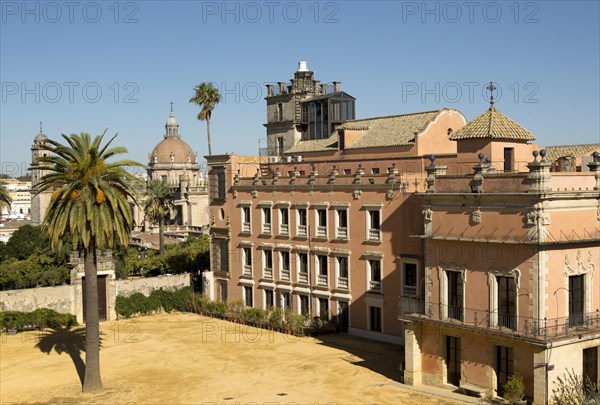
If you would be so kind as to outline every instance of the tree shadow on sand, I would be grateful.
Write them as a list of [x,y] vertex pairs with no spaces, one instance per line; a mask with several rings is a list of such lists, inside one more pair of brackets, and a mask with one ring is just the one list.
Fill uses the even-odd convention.
[[[59,327],[45,330],[40,333],[39,340],[35,347],[40,349],[40,351],[49,355],[53,350],[60,355],[64,353],[68,354],[71,358],[78,374],[81,384],[83,384],[85,372],[85,364],[80,354],[85,351],[85,328],[79,328],[75,329],[68,327]],[[100,348],[102,339],[100,337]]]

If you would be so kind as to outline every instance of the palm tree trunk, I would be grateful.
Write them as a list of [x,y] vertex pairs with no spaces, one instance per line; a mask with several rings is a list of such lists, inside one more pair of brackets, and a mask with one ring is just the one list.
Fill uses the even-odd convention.
[[95,246],[91,246],[84,251],[85,286],[86,310],[85,316],[86,338],[86,353],[85,372],[83,386],[83,392],[99,391],[103,389],[100,372],[99,356],[100,346],[100,336],[98,302],[97,262]]
[[164,255],[165,251],[164,229],[164,218],[159,221],[159,255]]
[[206,117],[207,127],[207,131],[208,149],[208,155],[211,156],[212,154],[211,149],[211,145],[210,126],[210,117],[208,116]]

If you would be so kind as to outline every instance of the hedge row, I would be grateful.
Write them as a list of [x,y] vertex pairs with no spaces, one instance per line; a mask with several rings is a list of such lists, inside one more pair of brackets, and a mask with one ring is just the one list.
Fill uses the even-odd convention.
[[128,318],[137,315],[144,315],[156,313],[161,311],[170,312],[174,310],[182,312],[191,312],[192,308],[191,302],[194,295],[192,291],[191,287],[185,287],[174,291],[161,289],[155,290],[148,297],[140,293],[135,293],[127,297],[119,296],[116,299],[115,310],[118,316]]
[[26,312],[10,311],[0,312],[0,330],[4,331],[13,330],[22,331],[49,328],[69,327],[78,325],[75,315],[59,313],[51,309],[41,308],[30,312]]

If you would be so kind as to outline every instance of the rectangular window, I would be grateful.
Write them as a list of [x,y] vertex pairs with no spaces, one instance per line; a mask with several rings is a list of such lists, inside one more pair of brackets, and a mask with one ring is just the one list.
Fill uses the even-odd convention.
[[371,169],[372,174],[378,174],[380,173],[380,169],[378,168],[372,168],[372,171]]
[[316,212],[317,229],[316,230],[316,237],[326,238],[327,236],[327,210],[325,209],[317,209]]
[[512,172],[514,169],[514,148],[504,148],[504,172]]
[[251,276],[252,274],[252,249],[249,247],[245,247],[242,249],[243,261],[243,274],[246,275]]
[[308,283],[308,254],[304,253],[299,253],[297,254],[298,258],[299,271],[298,276],[298,282],[303,283]]
[[380,293],[382,292],[382,285],[381,260],[377,259],[368,259],[369,275],[369,292]]
[[307,236],[307,209],[305,208],[298,208],[297,211],[297,236]]
[[447,271],[448,285],[448,317],[454,319],[462,321],[463,319],[463,290],[462,273],[457,271]]
[[348,209],[336,209],[336,238],[341,239],[348,239]]
[[318,298],[319,308],[319,315],[322,320],[328,320],[329,318],[329,300],[326,298]]
[[216,172],[217,188],[217,193],[216,198],[219,199],[225,199],[226,195],[226,186],[225,169],[223,168],[215,168]]
[[299,295],[300,305],[300,313],[303,315],[308,315],[309,313],[309,297],[306,295]]
[[286,251],[282,251],[281,253],[280,251],[280,279],[285,281],[289,281],[290,279],[290,253]]
[[498,396],[502,397],[504,394],[504,385],[508,380],[508,378],[513,374],[514,364],[514,356],[513,349],[509,347],[500,346],[496,346],[496,368],[497,390]]
[[283,103],[278,103],[277,106],[277,115],[276,120],[279,121],[283,121]]
[[369,328],[371,331],[382,332],[382,309],[381,307],[369,306]]
[[272,279],[273,277],[273,259],[272,250],[263,250],[263,277],[266,278]]
[[338,288],[349,289],[348,268],[348,258],[344,256],[336,257],[338,270],[337,285]]
[[218,286],[219,284],[219,294],[220,300],[224,302],[227,301],[227,281],[219,281]]
[[273,290],[270,290],[266,289],[265,291],[264,289],[265,301],[265,309],[272,308],[274,305],[274,294]]
[[316,256],[317,260],[317,268],[318,272],[317,277],[317,284],[320,285],[327,286],[328,284],[328,265],[327,261],[328,257],[324,255],[318,255]]
[[262,210],[262,233],[265,234],[271,234],[271,224],[272,226],[271,218],[271,207],[263,207]]
[[241,232],[246,233],[251,233],[251,214],[250,207],[248,206],[243,206],[242,208],[241,206],[242,214],[242,227]]
[[215,263],[214,269],[218,272],[229,272],[228,242],[228,240],[224,239],[213,239],[213,263]]
[[249,307],[253,307],[253,292],[252,287],[248,286],[244,286],[244,301],[246,306]]
[[281,292],[280,295],[280,305],[284,308],[288,308],[286,309],[292,310],[292,304],[291,297],[291,293],[287,292]]
[[280,208],[279,211],[279,220],[280,218],[279,227],[279,234],[282,235],[288,235],[289,233],[289,209],[287,208]]
[[403,292],[405,297],[411,297],[416,298],[418,294],[417,293],[417,263],[408,263],[404,262],[403,265]]
[[368,218],[368,229],[367,236],[368,240],[373,241],[381,241],[381,223],[380,221],[381,217],[380,210],[367,210]]
[[514,277],[497,277],[498,289],[498,325],[515,330],[516,328],[516,285]]
[[584,323],[584,275],[578,275],[576,276],[569,276],[569,325],[572,326],[580,325]]

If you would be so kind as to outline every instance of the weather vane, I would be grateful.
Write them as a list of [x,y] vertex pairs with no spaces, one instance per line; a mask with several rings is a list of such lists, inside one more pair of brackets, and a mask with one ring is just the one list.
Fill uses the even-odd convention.
[[171,112],[173,112],[173,102],[170,102],[171,108]]
[[493,108],[494,103],[494,99],[493,92],[498,89],[497,88],[493,83],[493,82],[490,81],[490,83],[486,88],[490,93],[490,108]]
[[42,121],[40,121],[40,133],[44,132],[42,130]]

